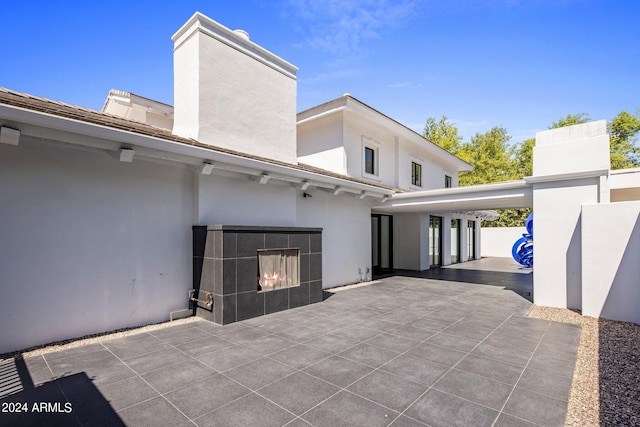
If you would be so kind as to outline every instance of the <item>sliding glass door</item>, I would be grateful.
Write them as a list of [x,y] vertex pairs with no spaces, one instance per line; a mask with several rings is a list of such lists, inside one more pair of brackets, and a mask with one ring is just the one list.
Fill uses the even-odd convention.
[[461,232],[460,228],[461,220],[459,219],[451,219],[451,262],[452,264],[461,262],[460,251],[460,242]]
[[442,250],[442,218],[435,216],[430,216],[429,221],[429,260],[430,266],[440,266],[442,263],[441,254]]
[[389,270],[393,268],[393,253],[392,249],[393,229],[393,217],[389,215],[375,214],[371,214],[371,221],[372,245],[372,264],[374,272],[378,274],[384,270]]

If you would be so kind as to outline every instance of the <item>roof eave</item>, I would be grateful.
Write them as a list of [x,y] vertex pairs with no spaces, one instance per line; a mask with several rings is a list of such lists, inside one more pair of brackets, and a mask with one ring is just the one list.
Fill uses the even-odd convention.
[[[132,148],[137,147],[185,156],[204,161],[211,161],[231,164],[235,166],[248,168],[258,171],[284,175],[302,180],[311,180],[330,185],[339,186],[345,190],[349,189],[358,192],[364,192],[381,197],[388,196],[396,193],[395,189],[381,187],[353,181],[335,176],[325,175],[319,171],[305,170],[303,166],[281,164],[235,154],[219,151],[199,145],[193,145],[93,123],[5,104],[0,104],[0,116],[4,122],[11,123],[18,128],[25,128],[19,124],[25,124],[31,127],[50,129],[97,139],[109,141],[116,145]],[[83,138],[70,138],[67,142],[78,145],[84,144],[91,146],[90,142]],[[35,132],[31,136],[43,137]],[[28,128],[24,134],[30,135]]]

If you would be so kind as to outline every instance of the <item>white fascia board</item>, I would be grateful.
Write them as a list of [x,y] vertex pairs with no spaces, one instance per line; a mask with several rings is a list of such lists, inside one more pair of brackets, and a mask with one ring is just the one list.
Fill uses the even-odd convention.
[[610,171],[610,175],[619,175],[632,174],[636,174],[640,173],[640,168],[630,168],[626,169],[620,169],[612,170]]
[[321,112],[315,115],[311,116],[298,120],[296,124],[299,125],[319,119],[325,117],[330,116],[330,115],[344,111],[345,107],[346,106],[337,106],[337,107],[324,111]]
[[[181,162],[182,156],[198,160],[190,164],[199,164],[203,161],[214,161],[217,165],[228,164],[236,168],[244,168],[255,171],[256,176],[267,172],[275,179],[279,176],[291,182],[309,181],[311,185],[317,185],[332,187],[339,186],[346,191],[359,194],[363,191],[384,196],[391,196],[396,191],[325,175],[319,173],[267,162],[260,160],[198,147],[101,125],[90,123],[8,105],[0,104],[0,121],[10,123],[26,135],[42,138],[52,137],[50,132],[37,132],[37,128],[49,129],[72,135],[81,135],[83,138],[64,138],[62,141],[78,145],[107,148],[115,151],[123,145],[132,148],[140,147],[146,149],[148,153],[158,152],[158,157]],[[102,141],[89,141],[86,137],[94,138]],[[145,152],[136,150],[141,155]]]
[[424,197],[445,196],[459,194],[470,194],[491,191],[498,191],[526,189],[531,189],[531,185],[524,180],[519,180],[515,181],[507,181],[503,182],[450,188],[433,190],[416,191],[396,194],[392,197],[392,200],[415,199]]
[[584,171],[559,174],[546,175],[538,176],[531,176],[523,178],[527,184],[534,184],[558,181],[576,180],[580,179],[589,178],[593,178],[597,177],[606,176],[609,174],[609,169],[600,169],[596,170]]
[[332,113],[338,111],[344,110],[347,104],[347,97],[343,96],[343,97],[338,98],[313,107],[303,111],[297,113],[297,122],[298,124],[314,120]]
[[393,201],[393,199],[384,206],[387,207],[408,207],[413,206],[417,207],[424,206],[436,206],[442,204],[453,204],[467,202],[476,202],[481,203],[485,201],[488,202],[496,200],[506,200],[523,198],[529,196],[523,192],[522,193],[512,194],[483,195],[453,198],[448,198],[429,200],[419,200]]
[[383,205],[373,207],[374,211],[399,212],[451,212],[465,210],[479,210],[523,206],[532,204],[533,196],[533,187],[522,180],[501,183],[433,190],[421,191],[397,194],[393,196]]
[[635,188],[640,188],[640,168],[634,168],[632,169],[628,169],[614,170],[610,171],[609,180],[610,190],[622,189]]

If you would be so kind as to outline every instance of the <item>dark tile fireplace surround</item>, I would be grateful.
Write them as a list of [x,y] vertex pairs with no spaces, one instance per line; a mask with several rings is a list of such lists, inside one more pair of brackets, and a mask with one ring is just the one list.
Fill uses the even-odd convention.
[[[322,228],[263,227],[218,225],[193,226],[193,283],[195,299],[205,301],[207,293],[213,297],[213,305],[209,308],[202,302],[193,302],[194,314],[219,324],[227,324],[263,315],[322,301]],[[270,290],[261,290],[258,281],[258,252],[271,249],[298,249],[300,262],[299,272],[300,278],[299,286]]]

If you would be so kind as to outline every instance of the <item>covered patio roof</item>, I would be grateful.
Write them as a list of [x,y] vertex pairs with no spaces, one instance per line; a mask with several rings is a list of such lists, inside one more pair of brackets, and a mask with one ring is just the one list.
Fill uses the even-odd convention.
[[533,207],[533,197],[532,184],[522,180],[463,187],[460,187],[395,194],[382,204],[375,205],[372,210],[378,213],[419,213],[424,212],[435,213],[477,211],[498,209]]

